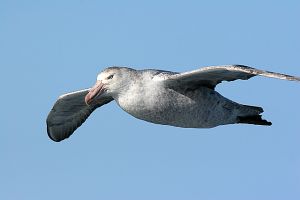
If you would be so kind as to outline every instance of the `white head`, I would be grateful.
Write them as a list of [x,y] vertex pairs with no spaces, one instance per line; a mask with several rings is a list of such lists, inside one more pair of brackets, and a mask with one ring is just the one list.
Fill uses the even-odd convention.
[[122,91],[127,86],[131,79],[130,75],[136,71],[130,68],[120,67],[109,67],[104,70],[100,73],[98,74],[96,84],[92,87],[87,95],[86,94],[85,100],[86,104],[90,105],[94,102],[98,102],[96,100],[106,96],[112,97]]

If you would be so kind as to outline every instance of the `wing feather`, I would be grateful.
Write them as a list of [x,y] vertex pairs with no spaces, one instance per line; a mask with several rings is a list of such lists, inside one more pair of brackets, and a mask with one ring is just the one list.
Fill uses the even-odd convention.
[[108,103],[113,100],[111,97],[107,97],[100,100],[97,104],[91,105],[86,105],[84,98],[89,91],[89,89],[82,90],[66,94],[60,96],[49,113],[46,121],[47,125],[47,132],[49,137],[54,141],[58,142],[67,138],[72,135],[75,130],[82,125],[85,121],[95,109],[103,105]]
[[209,87],[213,89],[215,88],[215,86],[223,81],[232,81],[240,79],[242,80],[246,80],[258,75],[267,77],[280,79],[292,81],[300,81],[300,77],[297,77],[279,73],[261,70],[246,66],[240,65],[228,65],[224,66],[214,66],[206,67],[191,71],[177,74],[169,75],[164,81],[166,85],[170,87],[191,86],[201,86],[201,85]]

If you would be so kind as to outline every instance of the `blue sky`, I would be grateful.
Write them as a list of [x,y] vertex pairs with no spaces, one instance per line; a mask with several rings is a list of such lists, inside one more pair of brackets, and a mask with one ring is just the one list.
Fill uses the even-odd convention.
[[54,143],[47,137],[45,120],[57,97],[64,93],[89,87],[95,82],[97,73],[107,66],[116,65],[138,68],[158,68],[173,71],[186,71],[209,65],[243,64],[258,68],[300,76],[300,50],[299,1],[215,1],[90,1],[86,0],[58,1],[22,1],[0,0],[0,53],[2,104],[0,151],[0,199],[12,200],[63,199],[104,199],[108,200],[163,199],[249,200],[256,199],[300,199],[300,142],[299,121],[300,83],[257,77],[250,80],[222,84],[216,88],[223,95],[241,103],[262,106],[265,110],[264,117],[273,122],[273,126],[267,127],[244,125],[223,126],[212,129],[186,129],[157,125],[138,120],[125,113],[113,102],[96,111],[72,137],[60,143]]

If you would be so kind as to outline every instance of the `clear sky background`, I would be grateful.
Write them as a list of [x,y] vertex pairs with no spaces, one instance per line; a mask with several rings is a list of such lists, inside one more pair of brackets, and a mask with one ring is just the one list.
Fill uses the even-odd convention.
[[135,119],[120,109],[114,102],[97,110],[69,139],[59,143],[52,142],[47,136],[45,120],[57,97],[64,93],[93,86],[98,72],[110,65],[130,66],[138,69],[156,68],[174,71],[186,71],[209,65],[238,64],[300,76],[300,50],[299,1],[173,1],[100,1],[76,0],[26,1],[0,0],[0,56],[1,78],[0,175],[0,199],[11,200],[95,199],[116,200],[177,200],[181,199],[232,200],[300,199],[300,83],[257,77],[247,81],[240,81],[218,85],[217,90],[223,95],[241,103],[262,106],[265,110],[264,117],[274,123],[271,127],[244,125],[223,126],[212,129],[185,129],[152,124]]

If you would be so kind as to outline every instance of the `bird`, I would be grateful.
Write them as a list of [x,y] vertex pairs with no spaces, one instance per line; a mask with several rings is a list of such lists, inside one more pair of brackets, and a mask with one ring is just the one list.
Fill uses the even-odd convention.
[[106,68],[98,74],[96,82],[93,87],[61,95],[55,103],[48,115],[46,120],[48,136],[55,142],[59,142],[71,136],[76,129],[81,126],[94,110],[114,100],[121,109],[138,119],[157,124],[186,128],[212,128],[220,125],[237,124],[248,124],[270,126],[272,123],[262,118],[263,108],[257,106],[245,105],[235,102],[223,96],[216,91],[216,86],[224,81],[247,80],[255,76],[261,76],[299,82],[300,77],[262,70],[243,65],[223,65],[219,66],[209,66],[182,73],[153,69],[136,70],[128,67],[117,67],[115,66]]

